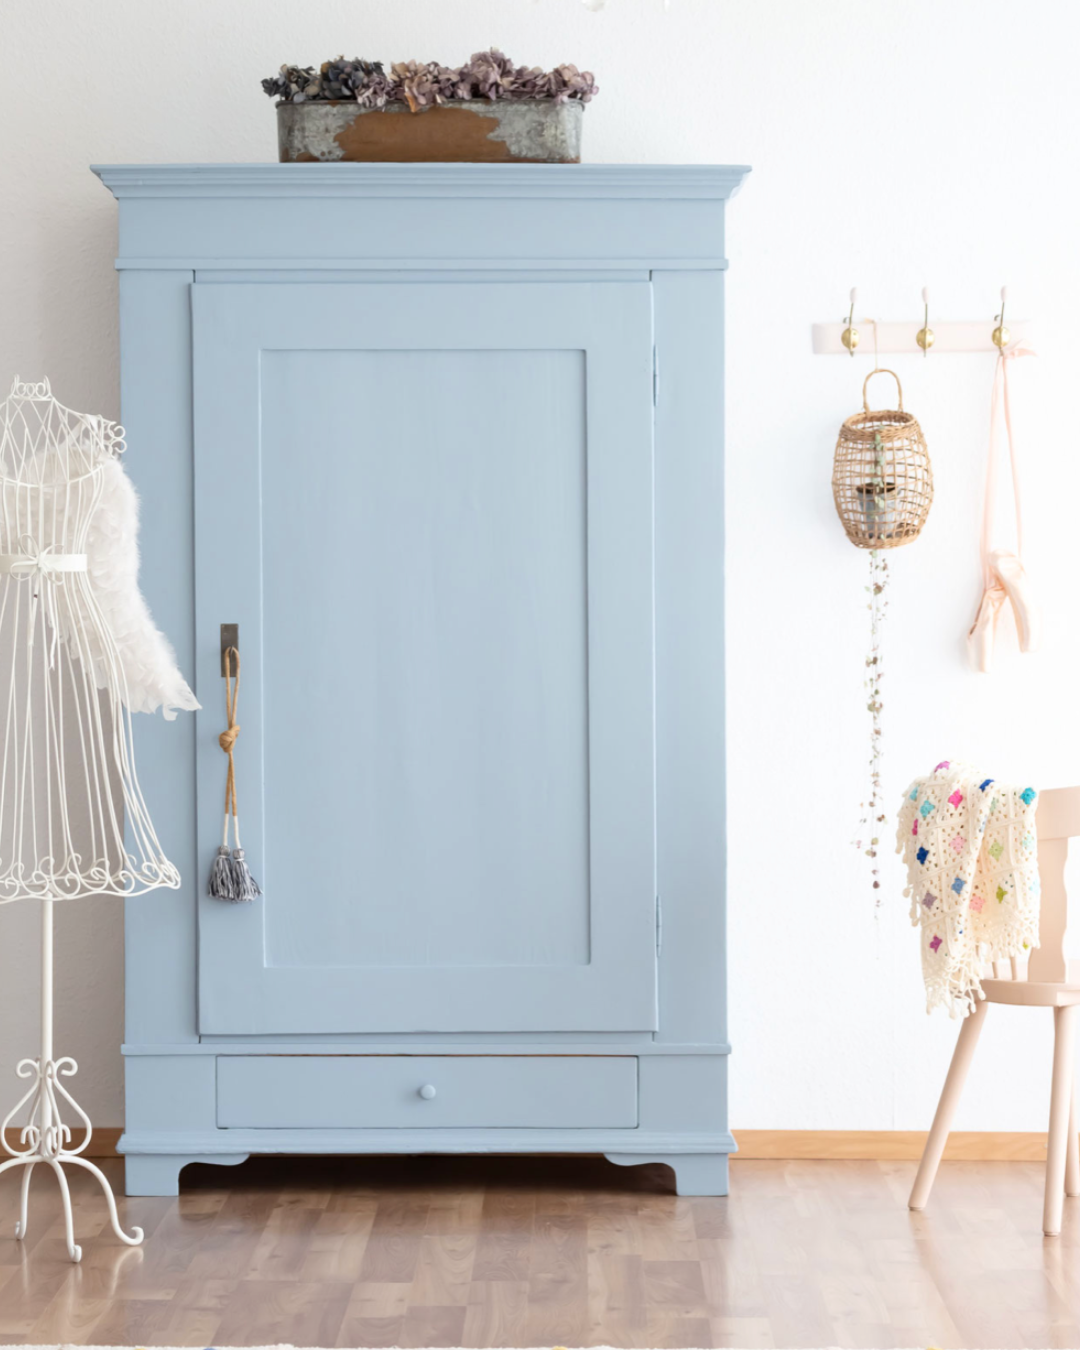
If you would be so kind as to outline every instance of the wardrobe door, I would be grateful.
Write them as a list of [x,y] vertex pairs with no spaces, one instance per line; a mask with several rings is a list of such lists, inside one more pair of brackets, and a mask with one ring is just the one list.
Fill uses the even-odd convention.
[[207,873],[220,840],[226,762],[216,740],[225,724],[219,626],[238,623],[242,670],[236,764],[243,843],[264,896],[241,906],[202,897],[200,916],[200,1031],[226,1034],[608,1030],[656,1028],[653,693],[652,319],[648,282],[574,283],[196,284],[193,288],[196,482],[199,858]]

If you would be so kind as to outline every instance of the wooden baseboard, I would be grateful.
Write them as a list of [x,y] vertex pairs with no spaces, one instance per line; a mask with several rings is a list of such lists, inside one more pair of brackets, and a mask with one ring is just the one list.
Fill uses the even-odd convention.
[[[121,1127],[102,1127],[94,1126],[90,1143],[85,1156],[95,1158],[117,1157],[117,1143],[123,1131]],[[77,1148],[85,1136],[85,1131],[80,1129],[73,1129],[71,1147]]]
[[[838,1131],[737,1130],[733,1132],[740,1148],[731,1160],[900,1160],[917,1161],[920,1157],[927,1137],[924,1131]],[[951,1133],[944,1157],[948,1161],[1046,1161],[1046,1135],[1038,1132],[960,1132]],[[95,1127],[87,1155],[91,1157],[115,1157],[117,1142],[123,1130],[119,1127]],[[73,1144],[81,1143],[82,1131],[74,1131]]]
[[[799,1160],[919,1160],[927,1137],[924,1131],[827,1131],[741,1130],[733,1130],[739,1149],[731,1161],[760,1159]],[[944,1157],[948,1161],[1046,1161],[1046,1135],[1038,1132],[973,1132],[955,1131],[950,1134]]]

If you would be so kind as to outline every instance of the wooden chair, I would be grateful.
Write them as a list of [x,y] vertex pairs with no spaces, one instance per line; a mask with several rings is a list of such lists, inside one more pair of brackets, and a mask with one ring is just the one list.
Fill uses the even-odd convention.
[[1080,835],[1080,786],[1042,791],[1037,810],[1039,871],[1041,883],[1040,946],[1031,953],[1026,969],[1014,959],[1008,972],[998,968],[1005,963],[995,963],[994,977],[982,980],[986,999],[964,1020],[909,1201],[911,1210],[922,1210],[927,1202],[990,1003],[1045,1007],[1053,1009],[1055,1035],[1043,1222],[1045,1236],[1060,1234],[1064,1195],[1080,1196],[1080,1146],[1074,1082],[1077,1007],[1080,1003],[1080,961],[1067,961],[1064,949],[1068,904],[1064,874],[1069,839]]

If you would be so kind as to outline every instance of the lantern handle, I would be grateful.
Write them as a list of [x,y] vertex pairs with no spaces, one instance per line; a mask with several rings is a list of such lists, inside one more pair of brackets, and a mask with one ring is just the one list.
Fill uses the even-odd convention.
[[864,412],[869,413],[870,409],[867,398],[867,388],[869,381],[874,375],[879,373],[892,375],[897,384],[898,394],[898,411],[903,412],[903,396],[901,383],[898,376],[894,371],[884,368],[875,368],[865,377],[863,389],[863,402]]

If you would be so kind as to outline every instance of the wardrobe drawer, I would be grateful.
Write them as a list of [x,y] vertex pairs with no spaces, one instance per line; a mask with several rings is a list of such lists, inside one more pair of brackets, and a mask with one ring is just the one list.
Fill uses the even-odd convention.
[[255,1056],[219,1056],[217,1062],[217,1123],[219,1127],[277,1128],[570,1127],[636,1127],[638,1114],[637,1059],[632,1056]]

